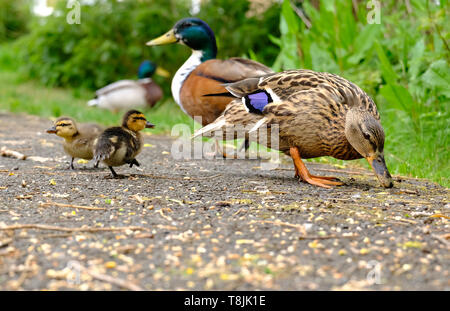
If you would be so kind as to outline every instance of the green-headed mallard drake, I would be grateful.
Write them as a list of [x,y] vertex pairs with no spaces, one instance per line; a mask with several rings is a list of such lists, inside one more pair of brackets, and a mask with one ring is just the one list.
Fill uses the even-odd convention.
[[110,84],[96,91],[96,97],[88,101],[88,105],[116,111],[134,108],[152,107],[162,98],[163,94],[162,90],[159,85],[154,82],[151,78],[155,73],[165,77],[169,76],[168,72],[161,68],[151,61],[145,60],[140,64],[138,71],[138,80],[121,80]]
[[[202,117],[202,125],[206,125],[214,121],[221,114],[232,99],[222,84],[241,80],[246,78],[259,76],[273,72],[271,69],[255,61],[236,57],[225,60],[216,59],[217,49],[215,35],[207,23],[197,18],[186,18],[177,22],[172,29],[163,35],[148,42],[147,45],[153,46],[174,43],[179,43],[187,46],[192,49],[192,54],[184,64],[177,71],[172,81],[171,88],[173,98],[185,113],[191,117]],[[206,96],[204,95],[219,94],[219,96]]]
[[[385,137],[376,106],[372,99],[356,85],[337,75],[306,70],[290,70],[267,75],[257,78],[252,78],[226,85],[227,90],[239,99],[233,101],[215,122],[197,131],[194,136],[209,136],[216,130],[231,131],[234,124],[247,126],[247,133],[258,130],[262,130],[264,125],[270,126],[276,123],[279,127],[279,150],[291,156],[294,162],[296,177],[311,184],[324,187],[343,184],[330,177],[312,176],[300,158],[311,158],[323,156],[330,156],[344,160],[358,159],[363,157],[368,160],[381,184],[385,187],[393,187],[392,178],[386,166],[383,150]],[[272,140],[268,139],[268,148]]]
[[71,157],[70,167],[68,168],[74,169],[73,163],[75,158],[79,158],[87,160],[91,160],[93,157],[93,149],[94,141],[103,130],[102,126],[92,123],[76,123],[71,117],[61,117],[56,120],[51,128],[47,129],[47,133],[52,133],[64,138],[63,147],[64,151]]
[[94,161],[98,164],[99,160],[107,165],[111,171],[114,178],[120,177],[114,170],[113,167],[128,164],[132,167],[133,165],[140,166],[135,158],[141,151],[143,143],[143,138],[140,131],[146,128],[152,128],[155,126],[147,121],[145,117],[140,111],[134,110],[130,110],[124,114],[121,127],[111,127],[106,129],[97,139],[94,146]]

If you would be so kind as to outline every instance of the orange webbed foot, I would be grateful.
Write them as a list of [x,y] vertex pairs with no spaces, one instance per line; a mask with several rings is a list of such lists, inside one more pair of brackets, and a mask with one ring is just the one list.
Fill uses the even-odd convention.
[[330,177],[320,176],[311,175],[303,162],[302,162],[299,151],[297,147],[290,147],[290,153],[294,163],[295,171],[295,177],[307,183],[326,188],[332,188],[331,186],[343,185],[343,183],[339,181],[333,181],[338,179],[334,177]]

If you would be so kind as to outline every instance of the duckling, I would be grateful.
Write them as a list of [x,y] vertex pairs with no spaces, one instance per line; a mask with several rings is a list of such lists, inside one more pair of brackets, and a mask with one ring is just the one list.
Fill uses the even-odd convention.
[[88,105],[110,110],[116,112],[123,109],[140,108],[147,107],[152,108],[163,96],[163,92],[160,86],[150,78],[155,74],[168,78],[169,74],[168,72],[151,61],[145,60],[140,64],[138,71],[138,80],[120,80],[110,84],[96,91],[96,97],[88,101]]
[[[73,163],[75,158],[79,158],[87,160],[91,160],[93,157],[93,149],[94,141],[103,130],[102,126],[92,123],[76,123],[71,117],[59,117],[54,123],[53,127],[47,129],[47,133],[55,134],[60,137],[64,138],[63,147],[64,150],[71,158],[69,169],[74,169]],[[98,167],[96,164],[94,167]]]
[[[264,134],[263,125],[267,126],[265,132],[272,125],[277,125],[279,129],[279,150],[291,156],[294,162],[295,176],[301,180],[311,184],[327,188],[343,184],[334,178],[311,175],[301,159],[328,156],[344,160],[366,158],[382,186],[389,188],[393,186],[392,178],[385,163],[384,152],[385,135],[380,122],[380,117],[374,102],[365,92],[356,85],[345,79],[334,74],[307,70],[290,70],[278,73],[265,75],[258,78],[251,78],[227,85],[226,89],[237,98],[229,105],[221,116],[212,123],[197,131],[194,136],[207,136],[220,129],[225,133],[236,125],[248,126],[247,133],[255,132]],[[267,146],[270,147],[271,139],[267,139]]]
[[141,166],[135,158],[141,151],[143,143],[143,137],[139,131],[143,130],[145,128],[152,128],[155,126],[147,121],[145,117],[140,111],[134,110],[130,110],[124,114],[122,124],[120,127],[111,127],[106,129],[96,140],[94,144],[94,160],[97,165],[100,160],[107,165],[111,171],[113,178],[119,178],[120,176],[114,171],[113,166],[120,166],[125,164],[129,164],[131,169],[132,165]]

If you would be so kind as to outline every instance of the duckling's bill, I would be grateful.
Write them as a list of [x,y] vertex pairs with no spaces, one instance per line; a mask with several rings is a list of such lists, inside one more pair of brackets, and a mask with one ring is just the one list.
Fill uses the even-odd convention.
[[146,43],[146,45],[151,46],[162,45],[174,43],[178,41],[178,39],[175,35],[175,33],[174,29],[172,29],[170,30],[161,36],[154,39]]
[[52,127],[46,130],[46,132],[52,134],[50,133],[56,134],[57,132],[57,130],[55,126]]
[[160,76],[165,78],[169,78],[170,76],[170,72],[158,66],[156,69],[155,74],[159,75]]
[[146,122],[145,128],[154,128],[155,126],[155,125],[147,121]]

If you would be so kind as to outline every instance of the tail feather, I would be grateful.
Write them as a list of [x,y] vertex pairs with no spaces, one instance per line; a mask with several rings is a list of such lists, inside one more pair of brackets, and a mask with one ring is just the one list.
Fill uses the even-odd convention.
[[94,159],[93,159],[95,163],[97,163],[106,159],[108,155],[109,154],[103,153],[105,154],[95,154]]
[[94,145],[94,158],[93,156],[94,163],[99,163],[99,162],[104,160],[111,156],[114,152],[115,151],[115,147],[114,146],[108,138],[107,140],[104,136],[100,136],[102,137],[99,137]]
[[98,106],[99,102],[98,104],[98,99],[94,98],[96,99],[92,99],[87,102],[87,105],[90,106]]
[[255,78],[249,78],[232,83],[229,83],[224,85],[227,90],[228,91],[233,95],[238,98],[241,98],[245,96],[258,90],[258,85],[260,80],[259,76]]
[[211,136],[211,133],[222,128],[222,127],[226,125],[226,121],[224,117],[222,116],[221,116],[212,123],[205,126],[194,133],[192,137],[193,138],[201,136]]

